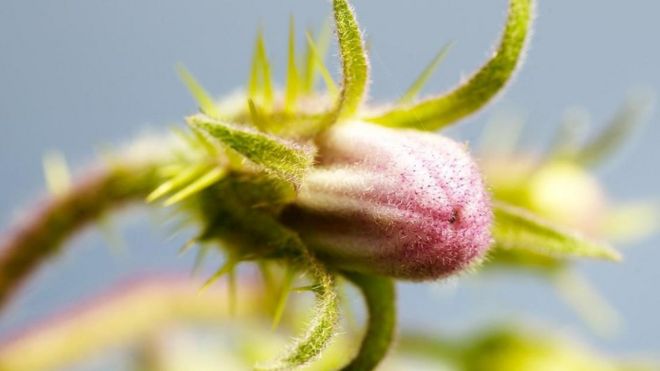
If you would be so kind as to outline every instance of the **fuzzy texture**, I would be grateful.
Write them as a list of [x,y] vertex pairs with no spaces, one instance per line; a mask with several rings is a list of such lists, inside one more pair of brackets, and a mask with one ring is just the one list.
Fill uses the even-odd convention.
[[283,213],[284,220],[298,231],[304,240],[324,258],[344,269],[414,280],[438,279],[459,272],[481,257],[491,242],[490,228],[492,219],[489,199],[477,167],[462,145],[442,136],[414,131],[389,129],[361,122],[352,122],[334,127],[319,139],[319,165],[307,175],[300,189],[296,205]]

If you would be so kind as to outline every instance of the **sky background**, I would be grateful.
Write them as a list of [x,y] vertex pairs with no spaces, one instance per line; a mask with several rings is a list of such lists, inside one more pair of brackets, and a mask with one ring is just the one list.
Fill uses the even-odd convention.
[[[124,142],[147,129],[165,129],[196,109],[173,69],[181,61],[217,96],[231,92],[245,83],[257,27],[263,26],[278,80],[283,82],[288,16],[294,14],[300,27],[318,27],[330,13],[329,1],[319,0],[106,1],[96,0],[25,1],[0,0],[0,226],[8,226],[23,205],[31,205],[44,190],[41,160],[46,150],[61,150],[74,166],[83,166],[101,149]],[[540,1],[533,42],[521,74],[498,102],[450,132],[464,140],[474,140],[492,115],[504,111],[522,112],[528,123],[525,133],[527,147],[534,148],[549,140],[565,110],[575,106],[589,110],[595,126],[604,124],[631,90],[640,87],[660,91],[659,2],[652,0],[615,1],[579,0]],[[487,281],[465,280],[437,284],[403,285],[400,297],[403,324],[436,330],[440,333],[455,333],[495,320],[511,320],[522,317],[572,331],[596,346],[614,353],[645,353],[660,356],[660,298],[656,283],[660,278],[658,237],[626,247],[624,264],[584,263],[579,267],[626,321],[618,335],[605,337],[594,334],[555,294],[553,288],[530,276],[503,276]],[[447,41],[455,43],[445,63],[429,84],[426,93],[444,91],[483,62],[493,48],[505,16],[506,0],[355,0],[359,20],[371,44],[372,79],[371,96],[376,102],[397,98],[433,56]],[[120,227],[128,248],[121,257],[111,252],[97,232],[78,237],[66,253],[43,268],[0,319],[0,336],[130,276],[173,270],[188,272],[193,256],[176,257],[182,239],[168,240],[166,230],[146,221],[150,216],[145,213],[121,219]],[[660,156],[658,114],[654,114],[612,164],[597,171],[613,199],[660,199]],[[339,65],[335,53],[329,57],[332,72],[338,72]]]

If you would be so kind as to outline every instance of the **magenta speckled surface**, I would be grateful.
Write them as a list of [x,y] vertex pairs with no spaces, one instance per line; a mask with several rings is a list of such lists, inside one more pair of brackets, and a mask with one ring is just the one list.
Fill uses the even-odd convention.
[[306,179],[300,191],[298,209],[287,214],[288,221],[299,230],[304,240],[324,256],[334,260],[347,269],[388,275],[406,279],[421,280],[441,278],[464,269],[484,254],[491,241],[490,228],[492,218],[489,206],[490,201],[477,167],[463,145],[437,134],[385,128],[361,122],[353,122],[332,128],[320,142],[319,165]]

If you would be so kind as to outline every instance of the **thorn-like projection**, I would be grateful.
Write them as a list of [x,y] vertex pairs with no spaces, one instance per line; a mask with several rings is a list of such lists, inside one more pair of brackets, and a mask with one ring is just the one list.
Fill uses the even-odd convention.
[[58,152],[48,152],[43,159],[43,163],[44,175],[48,189],[53,195],[61,195],[70,189],[72,181],[71,178],[71,174],[66,159],[62,153]]
[[215,118],[220,118],[220,112],[213,99],[189,71],[180,63],[177,67],[177,71],[180,77],[198,104],[201,112]]
[[446,57],[453,43],[448,43],[440,50],[426,68],[422,72],[418,78],[417,78],[398,102],[400,105],[409,103],[415,100],[433,74]]

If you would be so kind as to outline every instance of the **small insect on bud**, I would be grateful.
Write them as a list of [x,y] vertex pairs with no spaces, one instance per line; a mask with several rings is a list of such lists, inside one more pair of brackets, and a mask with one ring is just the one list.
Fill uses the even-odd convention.
[[391,129],[361,122],[351,122],[333,127],[318,140],[319,151],[318,164],[306,177],[300,189],[296,204],[284,213],[284,220],[298,231],[303,239],[322,257],[344,269],[414,280],[435,279],[445,277],[463,270],[482,257],[491,242],[490,230],[492,218],[489,198],[477,167],[462,145],[439,135],[410,130]]

